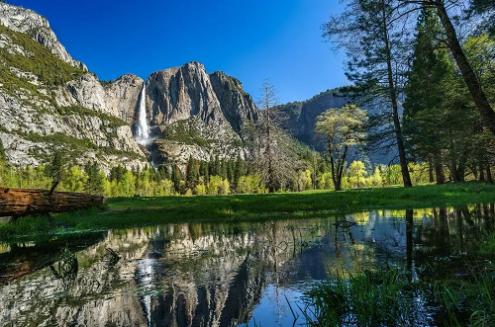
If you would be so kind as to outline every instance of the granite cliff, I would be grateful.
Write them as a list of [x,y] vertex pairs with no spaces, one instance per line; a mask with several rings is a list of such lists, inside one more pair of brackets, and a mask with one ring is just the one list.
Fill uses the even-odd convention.
[[[54,151],[63,149],[71,153],[75,163],[81,164],[96,161],[106,170],[116,165],[123,165],[129,168],[142,167],[151,161],[156,164],[175,162],[183,165],[190,156],[207,161],[215,157],[248,157],[252,151],[252,142],[259,133],[259,114],[251,98],[243,89],[239,81],[220,72],[209,74],[201,63],[195,62],[153,73],[146,80],[131,74],[124,75],[110,82],[101,82],[96,75],[89,72],[85,65],[72,58],[51,29],[47,20],[30,10],[0,2],[0,138],[8,160],[14,165],[38,165],[48,161]],[[142,88],[145,87],[144,102],[145,118],[151,127],[150,143],[145,145],[139,144],[134,140]]]

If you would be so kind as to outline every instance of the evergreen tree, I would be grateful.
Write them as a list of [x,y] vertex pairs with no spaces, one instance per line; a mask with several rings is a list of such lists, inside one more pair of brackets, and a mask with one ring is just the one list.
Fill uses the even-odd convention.
[[183,179],[182,177],[182,173],[177,165],[173,165],[175,166],[172,169],[172,176],[171,176],[175,191],[178,192],[182,191],[181,190],[181,183]]
[[441,153],[444,148],[443,142],[447,141],[443,128],[446,122],[441,123],[446,109],[445,96],[445,85],[453,70],[445,50],[439,48],[438,42],[440,31],[438,19],[431,10],[424,10],[419,21],[414,54],[414,59],[406,89],[406,99],[404,104],[405,112],[405,132],[408,138],[409,145],[418,159],[431,162],[435,170],[437,183],[444,183],[443,160]]
[[236,185],[238,184],[240,177],[246,175],[247,172],[246,171],[245,163],[242,159],[240,154],[238,154],[237,158],[234,165],[234,172],[232,182]]
[[126,170],[122,165],[118,165],[118,166],[112,168],[110,172],[110,180],[112,181],[121,182],[126,171]]
[[194,190],[195,187],[198,181],[199,173],[199,167],[196,161],[190,155],[186,169],[186,180],[187,186],[190,190]]
[[213,162],[213,165],[210,165],[210,176],[219,176],[220,174],[220,160],[218,155],[216,155]]
[[481,123],[481,118],[469,96],[469,92],[463,79],[458,73],[451,58],[440,42],[441,26],[438,17],[429,10],[423,10],[418,26],[417,38],[415,44],[414,60],[409,77],[409,83],[406,89],[405,114],[406,133],[411,147],[419,160],[430,162],[436,175],[436,181],[440,184],[445,182],[444,166],[448,166],[451,180],[456,181],[463,181],[466,169],[469,162],[475,167],[479,167],[480,171],[487,171],[486,167],[488,159],[485,151],[478,151],[488,147]]
[[221,160],[219,164],[219,169],[218,176],[220,176],[224,179],[228,179],[228,162],[225,160]]
[[156,169],[154,171],[154,180],[157,181],[161,181],[166,179],[170,179],[170,175],[169,170],[167,166],[161,165],[163,166],[160,166]]
[[104,190],[104,176],[96,163],[86,165],[85,170],[86,176],[87,174],[87,179],[85,187],[85,192],[92,194],[103,194]]
[[1,140],[0,138],[0,163],[2,163],[6,162],[6,154],[5,149]]
[[235,185],[235,162],[231,160],[230,160],[226,162],[227,168],[227,179],[232,182],[231,183]]
[[64,166],[65,160],[63,151],[59,149],[54,152],[52,160],[46,168],[45,172],[47,176],[52,178],[52,185],[49,192],[51,194],[53,193],[62,180],[64,175]]
[[209,163],[206,161],[201,161],[200,166],[200,176],[203,176],[205,184],[209,182]]

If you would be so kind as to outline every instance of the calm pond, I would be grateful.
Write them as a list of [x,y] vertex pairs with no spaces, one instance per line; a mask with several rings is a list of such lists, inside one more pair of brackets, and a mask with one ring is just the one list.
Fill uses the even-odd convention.
[[[493,229],[494,205],[473,205],[465,208],[377,211],[317,219],[281,220],[258,223],[216,224],[177,224],[95,233],[76,239],[37,244],[0,245],[0,326],[293,326],[296,315],[295,325],[306,325],[301,310],[312,311],[305,307],[304,292],[316,283],[336,274],[350,274],[367,269],[379,269],[392,265],[408,268],[417,279],[426,271],[431,272],[440,263],[466,254],[484,232]],[[435,310],[425,299],[417,300],[422,315],[418,325],[434,325]]]

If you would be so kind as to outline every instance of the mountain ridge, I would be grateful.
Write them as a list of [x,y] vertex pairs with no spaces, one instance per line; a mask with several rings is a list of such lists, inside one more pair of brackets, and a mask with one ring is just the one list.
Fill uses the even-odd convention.
[[[15,165],[38,165],[47,162],[53,152],[62,149],[71,152],[77,164],[96,161],[107,171],[115,165],[123,165],[129,168],[142,167],[149,163],[150,157],[158,158],[157,163],[162,164],[168,162],[184,164],[190,155],[201,160],[210,160],[216,156],[228,158],[240,156],[247,157],[252,150],[248,150],[246,140],[260,137],[251,135],[251,126],[260,134],[257,108],[238,80],[220,72],[208,73],[202,64],[195,62],[154,72],[145,80],[134,74],[125,74],[110,82],[101,81],[82,64],[72,58],[51,29],[47,20],[31,10],[0,3],[2,18],[0,22],[0,70],[5,73],[0,80],[0,104],[3,109],[0,115],[0,137],[8,160]],[[136,122],[140,93],[146,82],[146,116],[155,133],[156,141],[148,148],[137,144],[133,134]],[[185,134],[191,136],[186,140],[182,139]],[[150,153],[158,151],[158,155]]]

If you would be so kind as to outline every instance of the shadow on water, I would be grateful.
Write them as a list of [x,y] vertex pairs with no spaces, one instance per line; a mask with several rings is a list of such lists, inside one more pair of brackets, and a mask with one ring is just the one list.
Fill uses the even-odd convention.
[[460,265],[450,264],[470,252],[483,234],[494,229],[495,205],[473,205],[460,208],[383,211],[375,211],[317,219],[273,221],[257,223],[221,224],[174,224],[136,229],[116,230],[84,237],[39,244],[23,244],[4,246],[0,252],[0,326],[57,326],[236,326],[290,326],[304,323],[303,311],[311,312],[301,306],[305,292],[317,283],[337,275],[350,275],[366,270],[377,270],[391,266],[405,267],[411,279],[419,279],[425,274],[445,274],[445,267],[461,269]]

